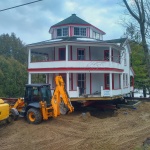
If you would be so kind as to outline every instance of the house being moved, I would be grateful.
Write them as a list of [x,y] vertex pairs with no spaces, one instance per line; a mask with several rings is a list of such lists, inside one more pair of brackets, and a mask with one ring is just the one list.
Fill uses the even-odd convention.
[[[132,69],[130,66],[130,56],[131,50],[127,39],[125,38],[109,40],[103,40],[103,36],[106,33],[91,24],[83,20],[74,14],[71,15],[71,16],[56,24],[50,27],[49,32],[52,38],[49,40],[28,45],[29,50],[28,53],[28,84],[32,83],[32,74],[46,74],[46,83],[50,83],[52,89],[55,87],[54,82],[54,77],[61,74],[66,84],[66,88],[71,99],[74,100],[85,99],[92,100],[92,98],[99,100],[107,98],[111,99],[125,95],[129,93],[133,90],[134,78],[133,79],[134,74]],[[38,59],[32,59],[38,57],[41,58],[37,61],[34,61]]]

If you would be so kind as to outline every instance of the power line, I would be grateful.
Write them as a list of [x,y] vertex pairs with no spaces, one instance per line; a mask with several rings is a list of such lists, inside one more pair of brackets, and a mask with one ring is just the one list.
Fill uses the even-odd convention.
[[4,9],[0,10],[0,12],[5,11],[11,9],[12,9],[23,6],[31,4],[42,1],[44,0],[38,0],[36,1],[35,1],[23,4],[11,7]]

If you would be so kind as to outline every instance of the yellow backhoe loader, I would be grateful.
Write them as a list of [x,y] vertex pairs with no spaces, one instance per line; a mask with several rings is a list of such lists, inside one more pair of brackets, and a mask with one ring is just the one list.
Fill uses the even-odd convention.
[[[19,98],[14,105],[11,105],[10,108],[13,112],[14,116],[14,119],[17,119],[18,115],[18,114],[24,117],[26,117],[28,122],[33,124],[37,124],[41,122],[42,120],[46,120],[50,117],[56,117],[60,115],[60,114],[64,114],[75,111],[74,110],[74,108],[71,103],[69,97],[65,88],[65,85],[62,77],[60,76],[56,76],[55,78],[55,82],[56,86],[53,95],[51,95],[50,84],[27,84],[26,87],[24,100],[23,98]],[[4,108],[8,116],[8,107],[7,110]]]

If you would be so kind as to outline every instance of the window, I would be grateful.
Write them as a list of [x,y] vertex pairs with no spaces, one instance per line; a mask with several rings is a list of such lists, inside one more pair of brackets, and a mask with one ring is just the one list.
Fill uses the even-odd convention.
[[128,87],[128,74],[126,74],[126,87]]
[[74,35],[85,36],[86,36],[86,28],[76,27],[74,27]]
[[85,86],[85,74],[78,74],[78,86],[80,91],[80,95],[84,94]]
[[66,52],[65,48],[60,48],[59,51],[59,60],[65,60],[66,58]]
[[125,73],[123,75],[123,85],[124,87],[128,87],[128,75],[129,74]]
[[105,89],[109,89],[110,85],[109,74],[104,74],[105,76]]
[[100,39],[100,34],[98,33],[96,33],[96,39]]
[[93,32],[93,38],[98,39],[100,39],[100,34],[94,31]]
[[126,67],[127,63],[126,56],[126,51],[124,54],[124,64]]
[[68,28],[63,28],[63,36],[68,36]]
[[125,75],[124,73],[123,75],[123,87],[125,87],[126,86]]
[[57,29],[57,36],[62,36],[61,31],[61,29]]
[[85,54],[84,49],[78,49],[77,52],[77,60],[85,60]]
[[104,50],[104,59],[105,61],[109,61],[109,50]]
[[61,28],[57,29],[57,36],[68,36],[68,28],[66,26],[65,28]]

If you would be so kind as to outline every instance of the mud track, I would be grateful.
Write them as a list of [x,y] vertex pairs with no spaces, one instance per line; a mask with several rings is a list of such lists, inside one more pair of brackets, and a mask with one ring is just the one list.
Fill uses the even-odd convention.
[[52,118],[47,121],[43,121],[41,124],[37,125],[28,124],[23,117],[9,125],[0,125],[0,150],[41,150],[45,149],[58,150],[133,150],[141,146],[143,141],[148,137],[150,137],[150,102],[144,102],[138,106],[138,108],[133,110],[129,109],[119,109],[117,112],[107,111],[92,110],[85,115],[81,115],[83,111],[75,111],[74,113],[67,115],[63,115],[57,118],[53,119]]

